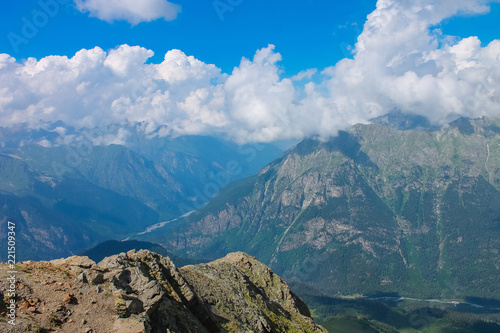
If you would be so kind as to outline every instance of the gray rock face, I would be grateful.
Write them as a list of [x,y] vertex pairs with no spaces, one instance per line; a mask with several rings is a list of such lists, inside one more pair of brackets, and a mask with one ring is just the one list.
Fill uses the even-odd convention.
[[[132,251],[106,258],[97,264],[86,257],[73,257],[46,262],[28,262],[19,264],[19,282],[22,288],[18,302],[19,314],[15,332],[39,330],[56,330],[62,332],[84,332],[157,333],[172,332],[187,333],[202,333],[231,331],[246,332],[289,332],[291,327],[297,332],[326,332],[313,322],[304,303],[292,293],[286,284],[268,268],[251,257],[242,253],[232,254],[214,263],[201,266],[189,266],[180,270],[167,258],[146,250]],[[11,327],[4,321],[0,321],[0,331]],[[8,270],[4,263],[2,270]],[[2,285],[0,292],[5,291]]]
[[226,257],[210,263],[180,268],[181,273],[196,293],[217,317],[224,319],[223,327],[230,331],[237,332],[289,332],[293,331],[302,332],[322,332],[322,328],[314,324],[307,307],[298,297],[294,295],[284,281],[267,267],[254,258],[242,252],[228,254]]
[[253,177],[227,187],[207,205],[167,230],[159,230],[147,240],[160,242],[168,249],[174,249],[182,256],[214,259],[228,252],[243,251],[256,257],[288,281],[301,283],[322,293],[351,295],[356,294],[394,293],[423,298],[500,297],[500,170],[500,120],[485,119],[462,119],[441,130],[400,130],[379,124],[357,125],[327,141],[305,140]]

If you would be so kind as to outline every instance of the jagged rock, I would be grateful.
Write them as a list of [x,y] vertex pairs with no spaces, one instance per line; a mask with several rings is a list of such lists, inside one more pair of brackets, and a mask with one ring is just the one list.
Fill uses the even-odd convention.
[[117,320],[116,320],[113,326],[114,333],[115,332],[121,332],[140,333],[144,333],[145,331],[144,327],[144,323],[139,320],[131,318],[121,318]]
[[83,283],[88,283],[88,280],[85,273],[82,272],[78,277],[78,280],[82,282]]
[[28,302],[31,306],[33,306],[39,303],[39,299],[37,298],[32,298],[34,299],[29,299]]
[[99,272],[96,276],[92,278],[91,283],[91,284],[96,285],[103,284],[105,281],[103,273]]
[[24,300],[22,300],[18,303],[17,308],[21,310],[27,309],[29,306],[29,305],[28,301],[27,301],[23,299]]
[[62,302],[66,304],[78,304],[78,301],[72,292],[70,292],[64,297]]
[[[16,331],[51,330],[63,332],[126,332],[134,333],[179,332],[223,332],[228,330],[262,332],[288,332],[290,328],[298,332],[325,332],[322,328],[314,324],[305,305],[293,294],[285,283],[269,269],[254,258],[242,253],[230,254],[217,262],[178,269],[170,259],[149,251],[141,250],[124,253],[106,258],[97,264],[86,257],[74,257],[47,262],[20,263],[19,282],[26,285],[26,309],[18,309],[22,314],[17,324]],[[40,304],[51,310],[36,315],[41,309],[33,307]],[[7,328],[5,322],[0,322],[0,332]],[[88,282],[98,284],[97,288],[89,287]]]
[[95,262],[89,259],[88,257],[73,256],[71,257],[62,259],[52,260],[51,263],[56,266],[61,266],[66,265],[72,267],[77,267],[85,269],[93,268],[91,267],[95,266]]
[[180,269],[182,275],[193,288],[195,292],[211,309],[214,314],[227,320],[223,326],[229,330],[237,331],[268,332],[288,332],[293,331],[322,332],[322,328],[314,324],[307,307],[300,298],[294,295],[286,283],[266,266],[259,262],[253,257],[241,252],[229,254],[223,258],[210,263],[193,266],[187,266]]

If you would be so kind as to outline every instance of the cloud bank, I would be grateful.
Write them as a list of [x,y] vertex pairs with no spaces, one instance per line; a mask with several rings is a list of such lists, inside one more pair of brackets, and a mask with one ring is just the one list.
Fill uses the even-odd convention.
[[152,133],[161,126],[161,135],[203,134],[222,133],[238,142],[279,140],[318,135],[326,137],[336,134],[338,130],[386,113],[394,108],[428,117],[434,124],[443,124],[453,117],[500,116],[500,39],[483,47],[477,36],[459,40],[442,35],[434,26],[446,18],[459,14],[483,14],[489,12],[488,1],[476,0],[421,0],[413,1],[379,0],[375,11],[369,15],[354,50],[354,59],[345,59],[319,73],[314,69],[307,69],[292,78],[283,78],[279,64],[281,57],[273,45],[258,50],[252,59],[245,59],[228,75],[214,65],[202,62],[177,50],[170,50],[160,64],[145,64],[154,52],[141,47],[124,45],[108,52],[98,48],[80,51],[71,58],[54,56],[37,60],[31,58],[21,65],[7,54],[0,54],[0,123],[7,125],[28,121],[33,127],[40,121],[62,121],[77,127],[91,127],[104,124],[121,124],[141,122],[146,133]]
[[91,0],[75,0],[76,7],[82,12],[89,12],[91,16],[110,22],[117,20],[124,20],[129,22],[134,25],[143,22],[150,22],[162,18],[167,21],[174,20],[181,11],[181,7],[165,0]]
[[375,11],[369,15],[355,49],[356,54],[353,60],[346,59],[326,71],[334,77],[328,84],[333,95],[344,96],[350,101],[351,106],[366,116],[373,114],[379,114],[393,108],[426,116],[436,123],[444,122],[451,115],[461,115],[474,117],[488,115],[498,117],[500,72],[500,41],[495,40],[483,49],[477,36],[456,41],[440,34],[440,30],[430,30],[431,27],[439,23],[444,19],[459,14],[483,14],[489,11],[487,4],[492,1],[451,1],[447,0],[435,1],[407,1],[379,0]]

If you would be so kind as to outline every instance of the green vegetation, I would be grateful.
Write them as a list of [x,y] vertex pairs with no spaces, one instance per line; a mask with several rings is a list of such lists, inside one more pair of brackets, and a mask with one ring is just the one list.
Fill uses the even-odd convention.
[[348,316],[338,316],[334,317],[331,317],[319,323],[326,329],[330,332],[347,333],[377,333],[378,331],[372,328],[369,322],[366,320]]
[[[233,184],[220,192],[216,198],[196,213],[168,229],[160,230],[153,236],[154,240],[180,254],[199,258],[216,258],[233,251],[245,251],[272,267],[274,271],[289,281],[300,281],[330,295],[398,293],[409,298],[464,299],[466,296],[500,298],[500,133],[492,128],[498,128],[498,122],[489,119],[465,120],[452,124],[446,130],[399,130],[383,125],[356,125],[349,132],[340,132],[338,136],[325,142],[305,140],[273,163],[260,174]],[[470,122],[466,132],[463,132],[463,121]]]
[[376,332],[391,333],[415,333],[419,332],[428,333],[491,333],[500,332],[500,312],[488,314],[477,314],[458,312],[456,307],[443,305],[439,308],[429,307],[429,303],[421,302],[412,302],[384,303],[362,299],[352,300],[336,298],[301,295],[314,314],[313,318],[330,332],[341,333],[359,332],[368,333]]
[[[219,139],[195,136],[146,138],[138,128],[127,128],[133,138],[127,147],[120,145],[94,145],[80,133],[74,133],[79,141],[66,145],[61,145],[57,133],[43,130],[37,131],[20,126],[15,128],[0,127],[0,135],[3,139],[0,151],[0,205],[5,208],[0,212],[0,219],[15,221],[18,225],[19,257],[23,260],[53,259],[69,255],[109,239],[123,239],[143,231],[155,223],[171,220],[202,205],[229,181],[250,175],[281,154],[281,150],[267,143],[259,146],[239,146]],[[44,138],[54,145],[49,148],[35,144]],[[218,174],[225,178],[230,170],[234,172],[229,179],[218,180]],[[229,162],[236,164],[238,173],[228,167]],[[205,185],[210,183],[215,186],[206,192]],[[7,259],[4,252],[0,257],[1,262]]]

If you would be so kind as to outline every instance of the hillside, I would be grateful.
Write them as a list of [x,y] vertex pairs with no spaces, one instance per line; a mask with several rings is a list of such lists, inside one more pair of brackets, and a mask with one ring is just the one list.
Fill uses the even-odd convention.
[[[422,128],[397,129],[386,124],[357,125],[327,141],[305,140],[261,171],[258,175],[233,183],[204,207],[177,224],[168,226],[143,237],[161,244],[178,255],[213,259],[231,251],[245,251],[267,264],[287,280],[311,292],[343,295],[389,293],[426,298],[462,299],[468,296],[500,298],[500,128],[498,121],[485,118],[473,120],[461,118],[439,131]],[[397,118],[399,128],[405,123]]]
[[[70,255],[109,239],[121,240],[143,231],[148,227],[159,222],[168,221],[202,206],[221,188],[232,180],[250,175],[281,154],[281,150],[271,145],[238,145],[219,139],[199,136],[167,137],[148,137],[137,127],[128,127],[109,129],[109,133],[100,129],[75,131],[60,122],[51,125],[46,129],[35,130],[22,126],[10,128],[0,128],[0,237],[6,235],[6,220],[16,222],[17,227],[20,259],[45,260]],[[106,144],[106,137],[122,130],[130,134],[127,141],[120,144]],[[0,254],[0,259],[6,260],[5,254]]]

